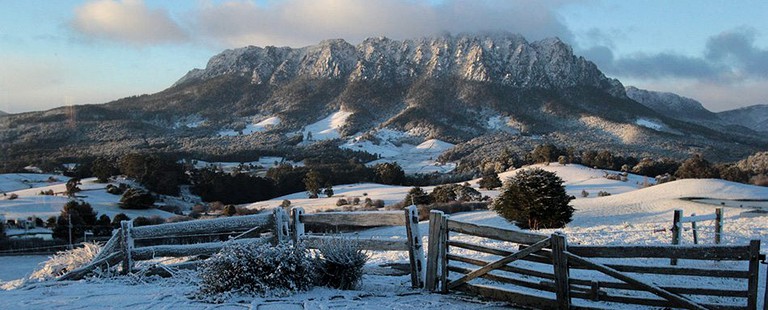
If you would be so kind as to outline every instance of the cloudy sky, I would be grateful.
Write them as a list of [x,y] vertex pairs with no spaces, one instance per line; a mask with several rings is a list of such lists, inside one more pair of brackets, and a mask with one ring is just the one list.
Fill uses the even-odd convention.
[[312,0],[82,0],[78,1],[22,0],[0,0],[0,110],[14,113],[74,104],[101,103],[128,96],[156,92],[166,88],[192,68],[203,68],[210,57],[224,49],[249,45],[306,46],[330,38],[342,38],[356,45],[366,37],[385,36],[395,39],[413,38],[444,32],[508,31],[522,34],[530,41],[556,36],[572,45],[576,53],[595,62],[606,75],[620,79],[625,84],[653,90],[673,92],[699,100],[710,110],[719,111],[768,102],[768,1],[654,0],[617,1],[585,0]]

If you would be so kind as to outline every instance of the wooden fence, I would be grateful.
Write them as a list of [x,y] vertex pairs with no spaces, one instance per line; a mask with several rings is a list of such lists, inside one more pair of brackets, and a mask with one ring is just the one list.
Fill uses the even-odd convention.
[[[683,223],[691,223],[691,227],[694,245],[699,243],[697,222],[706,221],[714,221],[714,244],[721,244],[723,225],[723,208],[716,208],[714,214],[704,215],[691,214],[688,218],[683,216],[683,210],[678,209],[674,210],[672,232],[672,245],[679,245],[682,241]],[[671,265],[677,265],[677,259],[671,259]]]
[[[592,246],[568,245],[565,235],[555,234],[549,236],[455,221],[438,211],[431,211],[430,216],[426,289],[441,292],[459,290],[524,306],[545,309],[583,309],[622,308],[621,304],[698,309],[756,309],[758,296],[759,258],[760,240],[752,240],[749,245],[635,246]],[[451,240],[451,236],[457,239],[463,235],[486,238],[520,245],[517,251]],[[698,261],[707,260],[712,264],[690,264],[691,266],[669,266],[663,262],[673,258]],[[459,251],[469,251],[502,257],[493,261],[458,255]],[[504,286],[469,282],[478,278],[487,279]],[[721,283],[716,287],[707,287],[706,283]]]
[[404,226],[407,238],[392,238],[392,236],[378,236],[384,238],[356,238],[348,240],[358,243],[361,249],[379,251],[407,251],[409,255],[410,269],[412,286],[418,288],[423,287],[425,268],[423,245],[418,225],[418,209],[414,206],[409,206],[404,211],[387,211],[335,212],[306,214],[302,208],[294,207],[291,211],[291,229],[293,242],[303,242],[307,247],[316,249],[329,240],[343,237],[338,235],[330,236],[323,234],[313,234],[305,230],[305,225],[348,226],[354,226],[362,228],[384,226]]
[[[228,244],[240,242],[260,242],[264,243],[299,242],[303,243],[309,248],[318,248],[324,242],[340,236],[314,235],[305,231],[305,224],[319,224],[335,226],[352,226],[363,227],[386,226],[404,226],[407,238],[348,239],[358,243],[364,250],[391,251],[408,251],[410,260],[410,270],[413,287],[422,287],[424,275],[424,258],[422,241],[418,226],[418,211],[414,205],[403,211],[361,212],[337,212],[306,214],[302,208],[293,208],[290,218],[283,208],[276,208],[272,214],[262,214],[183,222],[149,226],[133,227],[133,221],[123,221],[118,229],[90,264],[72,271],[62,276],[58,280],[70,280],[79,279],[99,268],[121,264],[121,273],[132,273],[136,261],[147,260],[159,257],[181,257],[215,254]],[[163,240],[174,242],[189,238],[203,240],[204,242],[189,244],[163,244]],[[209,236],[223,236],[226,241],[205,242],[210,240]]]
[[[216,253],[228,244],[236,242],[254,242],[273,243],[288,239],[287,222],[288,217],[283,209],[278,208],[271,214],[262,214],[204,220],[182,222],[148,226],[133,227],[133,221],[122,221],[121,226],[107,242],[91,263],[61,276],[58,280],[70,280],[79,279],[99,268],[121,264],[121,273],[127,273],[132,272],[136,261],[152,259],[158,257],[182,257],[198,255],[211,255]],[[197,237],[206,241],[211,238],[201,238],[215,235],[223,236],[228,240],[224,242],[205,242],[179,245],[175,244],[166,244],[147,246],[140,246],[144,243],[153,244],[159,239],[180,239]]]

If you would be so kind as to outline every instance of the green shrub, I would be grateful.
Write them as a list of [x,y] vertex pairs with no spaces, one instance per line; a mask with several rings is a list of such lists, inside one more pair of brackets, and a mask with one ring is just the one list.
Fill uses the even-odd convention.
[[151,208],[154,204],[155,200],[153,196],[149,193],[140,189],[132,188],[126,190],[121,198],[120,203],[120,208],[127,209],[147,209]]
[[493,201],[493,209],[508,221],[513,222],[520,227],[533,229],[546,228],[561,228],[571,221],[574,210],[568,203],[575,198],[566,194],[562,179],[554,173],[536,168],[522,170],[508,180],[502,188],[500,195]]

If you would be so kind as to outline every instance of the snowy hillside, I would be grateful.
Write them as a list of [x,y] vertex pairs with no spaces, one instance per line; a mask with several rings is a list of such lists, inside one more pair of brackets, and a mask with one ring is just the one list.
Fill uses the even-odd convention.
[[[630,174],[626,182],[604,178],[605,173],[616,173],[574,165],[552,164],[535,166],[554,172],[564,179],[567,192],[577,197],[572,203],[576,210],[571,223],[559,230],[566,234],[570,243],[601,245],[640,244],[669,244],[672,218],[674,209],[683,209],[686,216],[695,213],[699,215],[710,214],[724,201],[724,244],[743,244],[752,239],[760,239],[763,245],[762,253],[768,252],[768,214],[748,213],[749,209],[729,206],[732,201],[751,201],[759,209],[768,199],[768,188],[741,184],[715,179],[687,179],[646,187],[647,178]],[[0,292],[0,297],[10,306],[28,308],[42,305],[59,304],[66,309],[104,307],[107,299],[111,304],[132,307],[165,308],[174,307],[211,309],[213,305],[197,302],[184,297],[196,291],[194,276],[179,274],[176,278],[131,280],[124,278],[117,280],[97,280],[58,283],[53,287],[45,283]],[[391,277],[367,275],[361,287],[354,291],[338,291],[320,288],[285,298],[250,298],[246,300],[233,299],[215,307],[247,307],[256,308],[273,307],[282,309],[359,308],[463,309],[470,308],[494,308],[504,304],[465,298],[455,294],[428,294],[408,288],[409,276]],[[265,208],[278,206],[283,199],[289,199],[293,206],[301,206],[311,213],[336,208],[335,201],[342,197],[381,199],[390,204],[401,201],[410,188],[366,183],[334,186],[335,195],[330,198],[307,199],[304,192],[252,204],[251,208]],[[449,215],[454,219],[480,224],[512,229],[516,228],[492,211],[477,211]],[[5,263],[25,264],[18,258],[0,258],[0,286],[15,287],[9,276],[19,274]],[[405,252],[371,252],[370,268],[382,263],[397,261],[406,262],[408,258]],[[401,227],[382,227],[356,233],[359,238],[392,235],[405,239],[405,230]],[[704,221],[699,223],[699,238],[704,243],[712,244],[713,233],[712,222]],[[692,237],[690,231],[683,231],[683,244],[692,244]],[[460,236],[457,241],[481,242],[474,237]],[[504,244],[485,241],[488,246],[503,248]],[[514,170],[500,174],[501,179],[514,175]],[[422,233],[427,232],[427,221],[419,224]],[[707,198],[709,203],[700,203],[689,198]],[[611,196],[597,197],[597,191],[609,192]],[[761,265],[761,279],[765,278],[765,266]],[[760,291],[765,291],[765,282],[760,280]],[[484,191],[494,197],[499,191]],[[585,198],[579,194],[586,190],[590,195]],[[721,286],[727,284],[707,283],[702,285]],[[544,235],[556,230],[541,230]],[[483,254],[472,254],[483,260]],[[758,308],[763,307],[761,295]],[[701,283],[687,283],[693,287]],[[40,258],[29,257],[31,262]],[[471,184],[476,187],[476,179]]]
[[455,169],[456,163],[440,163],[436,161],[440,155],[454,146],[453,144],[436,139],[431,139],[418,143],[422,139],[411,134],[395,130],[383,129],[375,132],[372,139],[373,141],[356,137],[341,146],[342,148],[361,151],[365,151],[372,154],[378,154],[382,159],[368,163],[371,166],[379,163],[392,162],[397,162],[403,169],[406,174],[427,173],[447,173]]
[[[61,195],[52,196],[48,195],[40,195],[41,191],[53,190],[56,194],[66,191],[64,183],[58,183],[54,185],[42,186],[14,191],[18,198],[12,200],[0,198],[0,215],[4,215],[8,219],[35,217],[45,220],[49,217],[60,215],[62,208],[70,199]],[[121,196],[106,193],[106,183],[96,183],[94,178],[82,180],[81,191],[77,195],[78,199],[89,203],[98,215],[105,214],[111,218],[120,213],[124,213],[131,218],[142,216],[146,217],[157,216],[167,218],[175,214],[156,209],[142,210],[134,210],[122,209],[118,206]],[[17,176],[13,174],[4,174],[0,177],[8,180],[2,184],[14,184],[19,183]],[[183,205],[184,201],[168,201],[176,205]],[[66,180],[66,178],[61,176],[55,177]],[[38,179],[47,175],[38,175]]]
[[244,129],[237,131],[231,129],[223,130],[218,133],[219,136],[236,136],[241,134],[244,135],[248,135],[252,134],[256,132],[261,132],[267,130],[276,126],[280,124],[280,118],[273,116],[260,121],[256,123],[250,123],[246,125]]
[[327,140],[339,138],[341,137],[339,130],[341,127],[345,125],[347,118],[353,113],[340,110],[317,122],[306,126],[304,133],[304,140]]

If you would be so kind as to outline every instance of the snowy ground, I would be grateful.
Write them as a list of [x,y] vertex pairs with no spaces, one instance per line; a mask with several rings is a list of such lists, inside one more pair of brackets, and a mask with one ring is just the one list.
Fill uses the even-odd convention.
[[[504,304],[474,300],[460,295],[427,294],[409,289],[409,278],[405,276],[398,277],[367,275],[361,288],[356,291],[339,291],[319,288],[287,298],[232,300],[228,303],[216,305],[202,303],[186,298],[195,292],[194,277],[178,277],[174,279],[150,279],[124,278],[117,280],[96,279],[87,281],[37,284],[0,292],[0,297],[8,307],[26,309],[55,306],[67,309],[110,307],[125,308],[161,308],[226,309],[235,308],[266,309],[272,307],[282,309],[300,308],[315,309],[339,308],[344,309],[397,309],[436,308],[455,309],[500,307]],[[570,244],[669,244],[672,216],[674,209],[683,209],[686,216],[694,213],[701,215],[713,213],[720,202],[767,200],[768,188],[710,179],[678,181],[642,188],[645,178],[631,175],[627,182],[605,179],[603,171],[576,165],[563,166],[552,164],[541,168],[555,172],[563,178],[568,192],[578,198],[572,202],[576,210],[573,220],[566,228],[559,230],[566,234]],[[291,199],[292,205],[304,207],[309,212],[335,208],[335,202],[339,197],[382,199],[389,205],[402,199],[410,188],[373,184],[353,184],[333,187],[336,195],[330,198],[306,199],[305,193],[299,193],[264,202],[254,203],[251,207],[264,208],[278,206],[283,199]],[[768,216],[744,212],[750,211],[727,203],[725,205],[724,244],[744,244],[753,239],[761,239],[763,253],[768,252]],[[0,259],[0,287],[13,288],[15,282],[11,281],[39,261],[38,257],[25,262],[23,258]],[[450,215],[454,219],[510,229],[515,228],[490,210]],[[373,266],[394,261],[407,263],[407,254],[398,252],[373,252],[369,265]],[[385,236],[406,237],[403,227],[382,227],[361,232],[357,235],[362,238]],[[713,243],[712,222],[699,222],[701,243]],[[505,244],[467,236],[455,236],[459,240],[503,248]],[[682,283],[688,286],[730,287],[731,283],[715,281],[706,283]],[[760,293],[765,291],[766,265],[761,264]],[[692,244],[692,233],[685,230],[683,244]],[[597,191],[608,191],[612,196],[597,197]],[[422,222],[419,227],[424,235],[427,231],[427,222]],[[591,194],[583,199],[580,194],[583,189]],[[699,264],[698,262],[681,261],[682,265]],[[498,191],[483,191],[493,197]],[[763,300],[762,294],[758,299],[760,310]],[[512,176],[514,172],[507,172],[500,177]],[[554,230],[542,230],[542,234],[550,234]],[[702,203],[686,198],[705,199]],[[477,259],[489,258],[475,253]],[[476,180],[470,182],[476,187]]]
[[[17,190],[12,193],[18,194],[18,198],[11,200],[6,197],[0,196],[0,216],[10,219],[37,217],[45,220],[49,217],[59,215],[63,206],[69,201],[68,197],[60,195],[53,196],[47,195],[40,195],[41,191],[53,190],[57,194],[65,191],[65,184],[61,182],[55,183],[44,183],[33,183],[36,187]],[[111,218],[120,213],[124,213],[131,218],[141,216],[148,217],[156,215],[166,219],[174,214],[156,209],[142,210],[131,210],[119,208],[120,195],[113,195],[106,192],[107,183],[96,183],[94,178],[82,179],[81,192],[77,192],[77,198],[90,204],[99,215],[106,214]],[[14,174],[9,175],[5,174],[0,176],[8,181],[0,183],[0,186],[7,186],[20,183],[17,178],[13,178]],[[168,197],[166,203],[188,208],[189,203],[176,198]],[[68,178],[60,176],[54,176],[65,183]],[[125,179],[118,182],[130,182]]]

